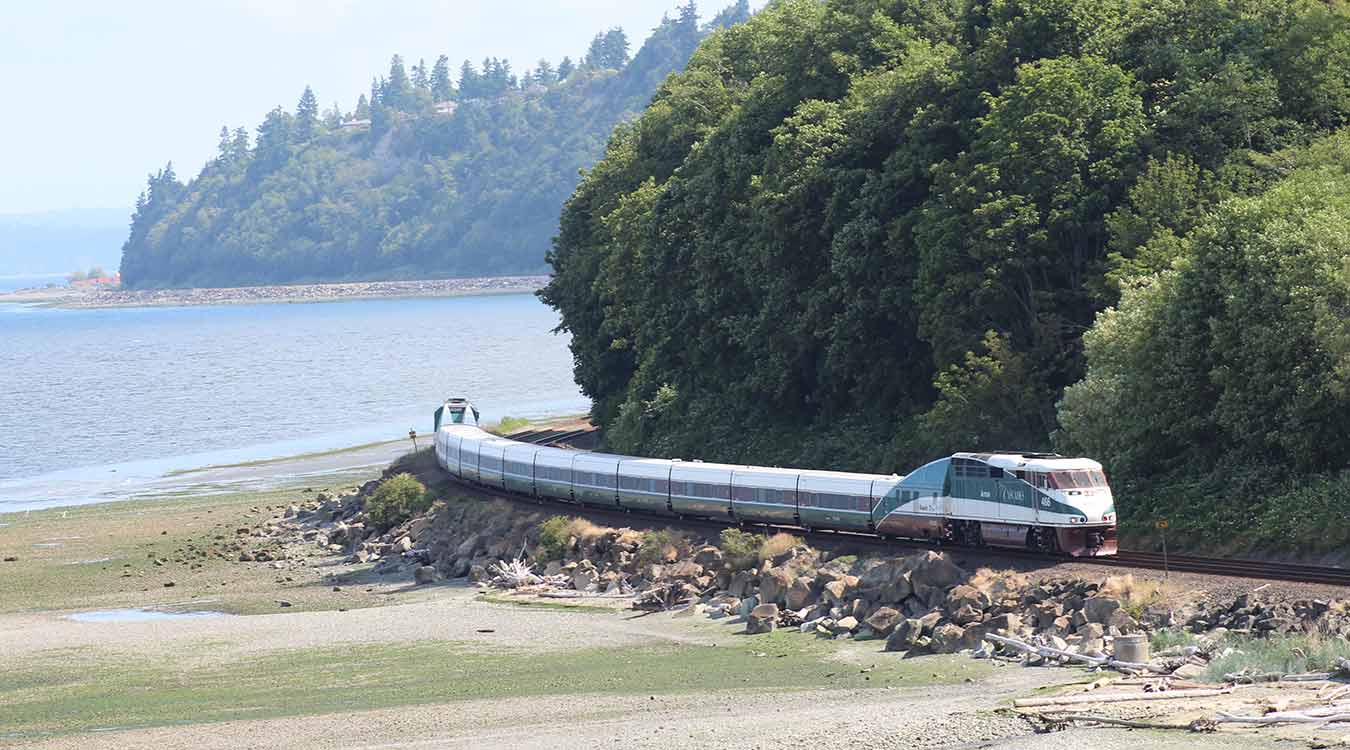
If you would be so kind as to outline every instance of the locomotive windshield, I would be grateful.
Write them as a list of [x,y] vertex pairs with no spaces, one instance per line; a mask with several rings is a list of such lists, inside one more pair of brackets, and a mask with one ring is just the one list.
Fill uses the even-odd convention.
[[1107,487],[1107,482],[1103,472],[1099,470],[1071,470],[1042,473],[1037,473],[1036,486],[1052,489],[1083,489]]

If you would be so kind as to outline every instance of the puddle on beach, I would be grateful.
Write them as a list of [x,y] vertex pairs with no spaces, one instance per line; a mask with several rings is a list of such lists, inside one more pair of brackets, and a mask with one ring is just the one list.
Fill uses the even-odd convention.
[[66,619],[82,622],[101,623],[121,623],[182,620],[230,616],[223,612],[204,610],[200,611],[168,612],[148,609],[126,608],[88,611],[76,613],[66,616]]
[[109,562],[113,559],[109,557],[103,557],[103,558],[79,560],[70,561],[65,563],[67,565],[88,565]]
[[38,548],[58,548],[64,546],[64,542],[47,542],[43,543],[36,543],[31,546]]

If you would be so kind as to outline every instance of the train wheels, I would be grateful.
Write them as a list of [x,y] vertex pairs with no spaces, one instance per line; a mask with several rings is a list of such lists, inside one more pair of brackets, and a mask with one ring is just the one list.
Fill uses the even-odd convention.
[[1037,526],[1028,529],[1027,548],[1054,554],[1059,554],[1058,536],[1054,528]]

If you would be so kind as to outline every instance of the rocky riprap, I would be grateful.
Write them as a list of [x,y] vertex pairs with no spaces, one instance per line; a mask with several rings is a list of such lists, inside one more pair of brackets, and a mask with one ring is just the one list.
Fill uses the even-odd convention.
[[421,585],[443,579],[467,579],[488,585],[491,565],[519,558],[554,589],[561,586],[584,595],[632,595],[634,607],[741,620],[751,633],[789,627],[821,637],[884,640],[885,651],[948,653],[987,648],[987,634],[1032,640],[1073,653],[1101,656],[1116,636],[1165,629],[1187,629],[1195,633],[1264,635],[1316,631],[1341,636],[1350,634],[1350,608],[1344,600],[1318,600],[1263,604],[1249,594],[1227,604],[1202,607],[1168,602],[1151,590],[1139,597],[1130,578],[1032,580],[1018,572],[962,569],[946,552],[927,551],[902,557],[840,557],[798,543],[767,559],[737,564],[716,543],[696,542],[678,535],[656,555],[644,550],[645,532],[583,525],[583,531],[567,539],[557,559],[543,559],[538,527],[553,514],[525,511],[502,501],[456,500],[439,504],[432,513],[387,530],[371,529],[363,509],[363,498],[379,484],[377,479],[343,496],[316,495],[254,529],[240,529],[240,561],[285,559],[288,544],[316,545],[353,563],[373,563],[373,573],[409,576]]

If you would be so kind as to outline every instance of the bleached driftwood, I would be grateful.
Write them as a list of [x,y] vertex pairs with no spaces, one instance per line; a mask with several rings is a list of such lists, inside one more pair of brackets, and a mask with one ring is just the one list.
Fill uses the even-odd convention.
[[1095,666],[1133,672],[1146,671],[1167,675],[1166,671],[1145,663],[1126,662],[1117,660],[1109,656],[1095,657],[1054,648],[1049,646],[1033,644],[1007,637],[990,634],[983,637],[998,644],[1010,647],[1022,652],[1046,658],[1066,659]]
[[1220,712],[1215,719],[1216,723],[1232,723],[1262,726],[1276,724],[1326,724],[1350,722],[1350,708],[1340,707],[1306,709],[1297,711],[1272,712],[1258,716],[1244,716]]
[[566,585],[567,579],[565,575],[541,576],[533,572],[530,565],[520,556],[513,560],[494,563],[487,569],[490,575],[489,584],[499,588],[514,589],[538,585],[561,586]]
[[1228,694],[1234,691],[1233,687],[1224,688],[1154,692],[1072,695],[1037,698],[1018,699],[1013,702],[1014,707],[1022,708],[1100,703],[1171,700],[1191,698],[1209,697]]

